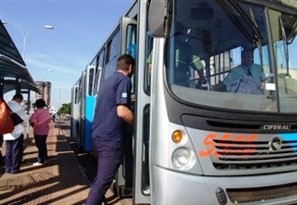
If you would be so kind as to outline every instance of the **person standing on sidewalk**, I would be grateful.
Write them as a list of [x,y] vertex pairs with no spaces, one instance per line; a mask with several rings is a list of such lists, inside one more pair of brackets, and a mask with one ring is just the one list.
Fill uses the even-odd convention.
[[[10,133],[4,134],[3,137],[5,141],[5,147],[6,151],[5,156],[5,172],[8,173],[15,174],[19,172],[20,172],[20,168],[23,152],[24,135],[23,134],[24,130],[24,126],[21,123],[14,126],[14,130]],[[7,104],[11,110],[15,113],[19,115],[19,116],[24,122],[28,120],[29,116],[26,114],[24,109],[22,108],[21,103],[23,100],[23,96],[20,94],[15,94],[12,100],[7,103]]]
[[49,125],[51,118],[49,111],[46,109],[46,105],[44,100],[42,99],[37,99],[35,103],[36,109],[29,119],[30,125],[33,126],[33,130],[34,138],[38,152],[37,162],[33,163],[33,166],[40,166],[46,163],[47,157],[48,157],[47,153],[47,149],[46,142],[48,136],[49,130]]
[[100,204],[104,201],[104,196],[111,184],[124,157],[125,128],[128,124],[133,125],[134,121],[134,116],[130,107],[131,99],[131,89],[132,87],[130,79],[134,72],[135,62],[132,56],[126,54],[121,56],[117,60],[116,71],[113,75],[106,79],[105,79],[97,97],[95,112],[92,127],[92,143],[98,154],[97,176],[92,183],[88,197],[85,204],[88,205],[95,205]]

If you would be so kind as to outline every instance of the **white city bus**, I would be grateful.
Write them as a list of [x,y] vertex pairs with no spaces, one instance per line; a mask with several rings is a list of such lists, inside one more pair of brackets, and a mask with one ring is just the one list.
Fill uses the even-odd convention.
[[[116,59],[122,54],[129,53],[135,57],[137,62],[136,72],[133,78],[133,96],[135,100],[135,116],[133,152],[134,156],[134,187],[133,204],[184,205],[274,204],[297,204],[297,39],[297,1],[283,0],[141,0],[135,1],[89,64],[95,67],[96,72],[100,71],[100,78],[94,78],[93,89],[100,90],[100,83],[114,72]],[[225,86],[225,90],[216,88],[233,69],[241,63],[241,52],[245,48],[253,52],[254,62],[265,77],[261,78],[260,93],[240,92]],[[199,64],[200,77],[195,70],[196,60]],[[119,180],[118,185],[124,184]]]

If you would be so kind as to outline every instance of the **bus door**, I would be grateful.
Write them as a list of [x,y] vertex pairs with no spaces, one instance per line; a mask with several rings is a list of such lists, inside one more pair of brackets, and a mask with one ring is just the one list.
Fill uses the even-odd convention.
[[[125,155],[122,165],[119,167],[116,179],[116,187],[118,188],[118,192],[122,192],[121,191],[126,184],[126,180],[129,178],[130,181],[133,181],[133,155],[132,151],[134,142],[134,128],[133,126],[129,126],[126,128],[127,136]],[[121,47],[121,54],[130,54],[135,60],[136,58],[136,42],[137,38],[136,34],[137,32],[137,28],[136,21],[133,19],[127,17],[123,17],[122,16],[120,25]],[[132,102],[131,108],[134,109],[135,97],[135,75],[134,75],[131,80],[132,80],[132,94],[131,98]],[[130,176],[125,176],[128,175]]]
[[84,116],[84,151],[88,152],[91,151],[91,127],[93,119],[94,109],[95,103],[94,105],[95,100],[95,98],[93,95],[93,87],[95,79],[95,74],[96,66],[94,65],[88,65],[86,69],[85,94]]
[[134,145],[133,149],[134,165],[134,181],[133,204],[150,204],[150,186],[149,163],[149,140],[150,132],[149,134],[150,122],[150,96],[151,80],[150,76],[151,72],[150,68],[151,66],[150,60],[152,48],[152,38],[148,35],[147,28],[147,4],[141,3],[139,6],[139,12],[137,18],[138,23],[137,32],[137,42],[136,71],[134,76],[135,82],[134,86],[134,90],[136,98],[135,103],[135,113],[134,134]]
[[78,136],[79,117],[80,114],[79,113],[79,86],[79,82],[73,86],[71,92],[71,139],[76,140],[77,140]]
[[78,135],[78,139],[77,141],[79,152],[83,152],[84,150],[84,120],[85,112],[84,114],[85,98],[85,85],[86,71],[84,70],[81,75],[80,86],[79,85],[80,89],[79,93],[80,97],[80,107],[79,111],[80,115],[79,118]]

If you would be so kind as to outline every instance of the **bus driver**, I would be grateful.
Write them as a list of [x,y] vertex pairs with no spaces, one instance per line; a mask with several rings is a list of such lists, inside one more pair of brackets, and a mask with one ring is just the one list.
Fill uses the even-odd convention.
[[266,78],[263,69],[260,65],[256,64],[253,63],[253,54],[252,50],[243,50],[241,53],[241,65],[239,65],[233,68],[230,72],[224,79],[223,81],[213,87],[214,90],[219,91],[226,91],[236,93],[259,94],[263,94],[263,82],[264,82]]

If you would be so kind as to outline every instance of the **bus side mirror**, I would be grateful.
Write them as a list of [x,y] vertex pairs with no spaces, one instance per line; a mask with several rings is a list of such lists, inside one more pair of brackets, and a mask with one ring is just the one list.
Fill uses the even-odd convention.
[[192,19],[203,20],[208,20],[213,19],[214,14],[214,10],[210,7],[208,6],[207,2],[202,2],[202,4],[201,2],[197,8],[192,8],[191,11],[191,17]]
[[173,6],[173,0],[151,0],[150,3],[148,16],[149,14],[148,22],[148,26],[149,32],[152,37],[169,37],[171,29],[172,20]]

